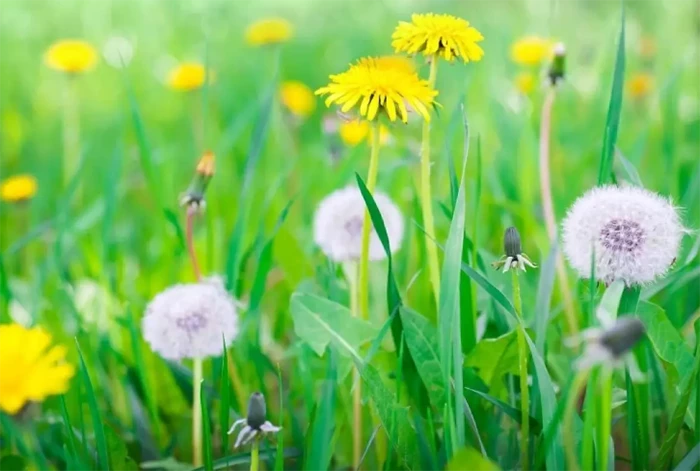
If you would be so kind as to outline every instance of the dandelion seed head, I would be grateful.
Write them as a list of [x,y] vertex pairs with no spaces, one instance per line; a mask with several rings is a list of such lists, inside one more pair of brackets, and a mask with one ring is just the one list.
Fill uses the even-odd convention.
[[[314,219],[314,241],[329,258],[336,262],[354,261],[359,259],[361,251],[361,244],[365,207],[365,203],[360,190],[353,186],[349,186],[332,193],[323,200],[316,211]],[[373,196],[381,214],[386,228],[392,253],[401,247],[404,229],[403,217],[400,211],[387,195],[376,190]],[[369,259],[375,261],[386,257],[384,249],[374,228],[370,234]]]
[[177,360],[188,358],[203,358],[220,355],[223,350],[223,340],[228,345],[234,341],[238,333],[238,316],[233,298],[227,293],[220,278],[213,278],[197,283],[175,285],[158,294],[147,307],[142,323],[144,337],[154,351],[166,359]]
[[627,285],[639,285],[648,283],[665,274],[677,255],[684,232],[678,213],[669,200],[657,194],[637,187],[625,187],[607,186],[592,189],[577,200],[570,209],[563,223],[564,252],[573,268],[584,278],[591,277],[591,260],[595,253],[594,268],[596,279],[607,283],[622,279]]
[[111,36],[105,43],[102,50],[102,54],[107,64],[116,69],[121,69],[129,65],[134,55],[134,44],[128,39],[121,36]]

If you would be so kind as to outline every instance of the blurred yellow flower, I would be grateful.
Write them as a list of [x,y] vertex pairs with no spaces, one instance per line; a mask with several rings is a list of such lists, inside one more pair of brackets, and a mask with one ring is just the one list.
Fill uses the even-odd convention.
[[297,116],[304,118],[308,117],[314,111],[316,104],[316,99],[312,90],[303,83],[298,81],[286,81],[281,84],[280,93],[280,97],[283,105],[292,113]]
[[327,107],[334,103],[341,106],[341,112],[346,113],[359,104],[359,114],[371,122],[381,113],[385,113],[392,122],[398,118],[404,122],[408,120],[408,107],[410,107],[426,120],[430,120],[429,108],[436,106],[435,99],[438,93],[429,85],[428,81],[420,79],[416,73],[375,58],[362,58],[343,73],[329,76],[332,83],[315,91],[316,95],[329,95],[325,102]]
[[[350,121],[342,121],[338,130],[341,139],[346,145],[354,147],[363,141],[368,138],[370,130],[369,122],[364,120],[354,120]],[[391,137],[388,128],[381,124],[379,129],[380,135],[380,144],[384,145],[388,143]]]
[[531,94],[535,89],[537,84],[537,80],[536,75],[531,72],[520,72],[515,78],[514,82],[516,87],[521,94],[527,95]]
[[51,346],[52,337],[41,328],[32,328],[28,329],[18,324],[0,325],[0,409],[9,414],[16,414],[28,402],[40,402],[50,395],[61,394],[67,391],[69,387],[69,381],[74,374],[73,366],[65,362],[66,349],[62,346]]
[[653,37],[645,36],[640,39],[638,46],[640,56],[646,59],[652,59],[656,54],[657,49],[656,43]]
[[52,68],[59,71],[69,73],[78,73],[87,71],[94,67],[98,59],[98,54],[94,47],[85,41],[77,40],[63,40],[52,44],[46,52],[44,58],[47,65]]
[[481,33],[465,20],[451,15],[427,13],[429,14],[412,14],[412,22],[400,22],[392,36],[392,45],[397,53],[402,52],[410,54],[416,54],[421,52],[426,56],[440,56],[451,62],[455,57],[460,58],[465,62],[480,60],[484,53],[482,48],[476,43],[484,39]]
[[511,57],[514,62],[521,65],[530,66],[535,66],[539,65],[550,56],[553,49],[553,41],[537,36],[530,36],[519,39],[511,47]]
[[286,42],[292,37],[293,31],[291,23],[284,19],[280,18],[267,18],[253,23],[246,29],[245,36],[247,43],[254,46],[259,46]]
[[12,203],[28,200],[36,194],[37,190],[37,181],[32,175],[24,174],[20,174],[8,178],[0,183],[0,200]]
[[169,72],[167,79],[168,86],[173,89],[179,91],[192,91],[200,88],[205,83],[206,77],[206,69],[202,64],[195,62],[183,62],[178,65]]
[[626,86],[627,92],[633,99],[640,99],[648,95],[653,89],[654,80],[651,74],[644,72],[640,72],[632,76],[628,81]]

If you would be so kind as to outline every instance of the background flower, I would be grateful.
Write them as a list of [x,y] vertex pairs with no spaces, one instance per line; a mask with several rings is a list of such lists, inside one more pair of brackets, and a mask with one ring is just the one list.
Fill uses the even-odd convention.
[[168,86],[174,90],[181,91],[192,91],[198,89],[204,84],[207,75],[205,67],[201,63],[193,62],[183,62],[171,70],[168,75],[167,80]]
[[641,72],[633,75],[626,83],[626,90],[629,96],[634,99],[641,99],[649,95],[653,89],[654,80],[651,74],[645,72]]
[[87,71],[93,68],[97,62],[98,56],[96,51],[93,46],[84,41],[78,40],[62,40],[51,45],[45,54],[45,61],[48,66],[59,71],[69,73],[78,73]]
[[516,87],[518,91],[524,95],[528,95],[532,93],[535,89],[537,85],[537,79],[536,75],[531,72],[524,71],[517,74],[514,81]]
[[465,62],[482,60],[484,52],[477,43],[484,39],[482,35],[476,28],[472,27],[468,21],[451,15],[429,13],[427,14],[413,14],[411,22],[400,22],[392,35],[392,46],[396,52],[404,52],[410,54],[422,53],[426,56],[438,56],[450,61],[456,58],[460,58]]
[[224,288],[222,280],[215,278],[198,283],[174,285],[159,294],[148,304],[142,323],[144,337],[154,351],[166,359],[179,360],[187,358],[204,358],[221,354],[223,350],[223,339],[229,346],[238,335],[238,314],[233,300]]
[[[370,126],[368,122],[363,120],[353,120],[349,121],[344,121],[340,123],[338,131],[342,141],[349,146],[354,147],[368,138],[370,130]],[[381,124],[379,128],[380,138],[380,144],[384,145],[390,141],[391,135],[387,127]]]
[[280,97],[283,104],[290,112],[299,117],[305,118],[311,115],[315,108],[316,104],[316,99],[312,90],[303,83],[298,81],[284,81],[280,88]]
[[[361,250],[361,238],[365,207],[365,202],[359,189],[352,185],[332,193],[322,200],[314,216],[314,241],[331,260],[338,262],[354,261],[359,259]],[[392,252],[397,251],[401,246],[403,238],[404,226],[403,217],[400,211],[387,195],[378,191],[374,191],[373,196],[383,218],[386,228]],[[369,257],[370,260],[382,260],[386,255],[375,230],[371,229]]]
[[595,275],[597,279],[609,283],[619,279],[630,285],[647,283],[666,273],[677,255],[684,230],[677,212],[669,200],[649,191],[636,187],[607,186],[592,189],[578,199],[570,209],[563,223],[564,251],[573,268],[585,279],[591,276],[591,260],[595,253]]
[[554,42],[544,38],[536,36],[529,36],[520,39],[511,46],[511,59],[517,64],[527,66],[535,66],[539,65],[545,60],[549,58],[553,50]]
[[0,183],[0,200],[12,203],[27,200],[31,198],[36,194],[38,185],[36,179],[32,175],[24,174],[20,174],[6,179]]
[[134,55],[134,47],[132,41],[122,36],[111,36],[105,43],[103,47],[102,52],[105,62],[112,67],[119,69],[129,65]]
[[286,42],[292,37],[293,31],[291,23],[284,19],[280,18],[269,18],[255,22],[248,27],[245,33],[245,37],[248,44],[255,46],[259,46]]

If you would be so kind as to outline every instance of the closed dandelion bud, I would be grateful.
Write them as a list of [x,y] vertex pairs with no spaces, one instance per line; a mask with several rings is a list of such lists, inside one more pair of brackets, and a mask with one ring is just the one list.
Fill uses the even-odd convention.
[[232,434],[239,425],[244,425],[237,437],[234,448],[247,444],[254,440],[258,440],[264,435],[278,433],[281,429],[281,427],[274,425],[266,419],[266,405],[264,395],[259,392],[255,392],[249,397],[247,417],[237,420],[229,429],[228,434]]
[[209,183],[214,173],[215,156],[212,152],[207,151],[201,157],[196,167],[195,174],[188,189],[181,198],[180,202],[181,206],[186,206],[191,210],[198,210],[205,206],[204,194]]
[[519,233],[515,227],[509,227],[506,231],[504,239],[504,246],[505,252],[507,257],[517,257],[522,252],[521,247],[521,241]]
[[258,428],[263,425],[266,419],[266,405],[264,396],[259,392],[255,392],[249,397],[247,416],[247,422],[250,427],[254,428]]
[[637,342],[645,335],[645,325],[637,318],[628,316],[618,319],[615,324],[601,334],[600,341],[601,345],[607,348],[614,358],[618,358],[632,349]]
[[548,75],[551,85],[554,86],[564,79],[565,73],[565,63],[566,51],[565,47],[563,43],[558,43],[554,49],[554,56],[548,72]]

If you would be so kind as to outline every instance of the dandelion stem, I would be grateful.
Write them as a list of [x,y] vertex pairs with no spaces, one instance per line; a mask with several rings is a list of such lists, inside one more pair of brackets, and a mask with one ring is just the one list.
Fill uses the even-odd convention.
[[63,184],[67,187],[70,181],[75,175],[78,169],[80,157],[80,134],[79,107],[75,79],[73,75],[67,75],[65,79],[63,94],[63,175]]
[[[436,304],[439,302],[440,283],[439,274],[439,265],[437,247],[434,241],[435,235],[435,228],[432,210],[431,189],[430,174],[431,168],[430,145],[430,122],[424,119],[422,130],[421,157],[421,176],[420,193],[426,244],[428,255],[428,268],[430,280],[432,286]],[[432,57],[430,64],[429,82],[431,89],[435,86],[437,71],[437,57]]]
[[[353,372],[353,470],[358,470],[360,464],[362,452],[361,441],[362,443],[362,423],[361,382],[360,371],[356,367]],[[358,283],[357,264],[353,262],[346,262],[343,266],[349,289],[350,307],[353,317],[358,317],[360,313],[358,307]]]
[[573,418],[576,408],[577,400],[581,391],[586,385],[588,378],[588,370],[580,370],[575,377],[569,391],[563,418],[563,428],[565,447],[564,445],[567,461],[567,466],[569,470],[576,471],[580,469],[576,451],[576,444],[574,434]]
[[609,442],[611,434],[612,410],[612,370],[605,365],[603,365],[599,379],[600,392],[596,404],[598,408],[598,426],[596,427],[599,432],[598,437],[598,442],[596,445],[599,450],[599,458],[597,462],[597,469],[604,470],[608,470],[609,448]]
[[259,441],[257,438],[252,441],[250,471],[259,471]]
[[201,281],[201,273],[198,262],[196,252],[194,247],[193,232],[193,226],[194,218],[196,214],[195,210],[189,208],[187,209],[186,224],[186,243],[188,251],[191,261],[194,274],[197,281]]
[[[528,377],[528,350],[524,325],[521,321],[517,327],[517,338],[519,353],[519,370],[521,401],[521,470],[526,471],[529,467],[529,400]],[[519,278],[517,269],[511,270],[512,276],[512,280],[514,307],[522,322],[522,305]]]
[[[361,253],[359,269],[359,302],[360,312],[363,319],[369,319],[369,251],[371,224],[369,212],[365,209],[362,233],[362,238]],[[367,180],[366,185],[370,193],[373,193],[375,188],[378,170],[378,163],[380,143],[380,134],[378,121],[373,121],[371,131],[371,147],[370,160]]]
[[[540,190],[546,227],[550,243],[557,239],[557,227],[551,187],[550,166],[550,143],[552,107],[556,96],[556,89],[553,87],[549,89],[543,104],[540,127],[539,160]],[[578,332],[578,324],[573,300],[570,294],[568,277],[561,253],[557,252],[556,262],[557,275],[560,281],[560,288],[564,303],[564,309],[570,335],[575,336]]]
[[202,358],[195,358],[193,361],[193,396],[192,413],[193,417],[192,422],[193,452],[193,465],[196,467],[201,466],[203,461],[202,444],[202,432],[201,397],[201,384],[203,380],[202,363]]

